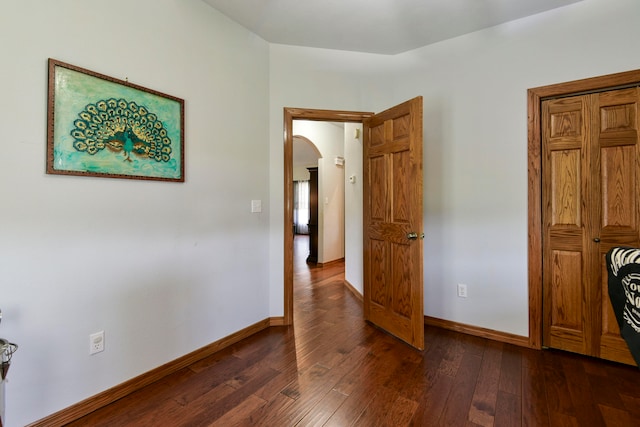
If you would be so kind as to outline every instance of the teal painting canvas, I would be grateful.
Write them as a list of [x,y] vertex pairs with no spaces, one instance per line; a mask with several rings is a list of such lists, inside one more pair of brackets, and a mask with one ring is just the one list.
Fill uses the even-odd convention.
[[47,173],[184,182],[184,100],[49,58],[48,130],[47,149]]

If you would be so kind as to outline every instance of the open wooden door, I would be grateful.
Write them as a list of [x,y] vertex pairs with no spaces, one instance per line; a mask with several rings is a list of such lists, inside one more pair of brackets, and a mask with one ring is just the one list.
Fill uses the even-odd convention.
[[363,179],[364,243],[364,318],[421,351],[424,347],[423,271],[422,156],[423,133],[422,128],[422,97],[418,97],[363,120]]

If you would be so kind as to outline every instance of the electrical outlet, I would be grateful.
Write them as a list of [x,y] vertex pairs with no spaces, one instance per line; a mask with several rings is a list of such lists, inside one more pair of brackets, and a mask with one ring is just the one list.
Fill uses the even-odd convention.
[[89,336],[90,345],[89,350],[89,354],[92,355],[104,351],[104,331],[100,331],[95,333],[94,333]]
[[457,287],[457,293],[458,297],[465,298],[467,298],[467,285],[465,284],[458,284]]

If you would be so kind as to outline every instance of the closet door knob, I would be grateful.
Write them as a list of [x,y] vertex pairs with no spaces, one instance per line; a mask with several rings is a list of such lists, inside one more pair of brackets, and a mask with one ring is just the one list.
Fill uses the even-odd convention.
[[594,242],[599,243],[600,242],[600,238],[594,238],[593,240]]

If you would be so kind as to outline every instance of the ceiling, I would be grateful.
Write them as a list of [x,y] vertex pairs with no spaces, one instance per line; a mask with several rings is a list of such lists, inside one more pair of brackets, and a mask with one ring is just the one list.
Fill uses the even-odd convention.
[[202,0],[270,43],[382,54],[396,54],[493,26],[577,2],[582,0],[315,0]]

